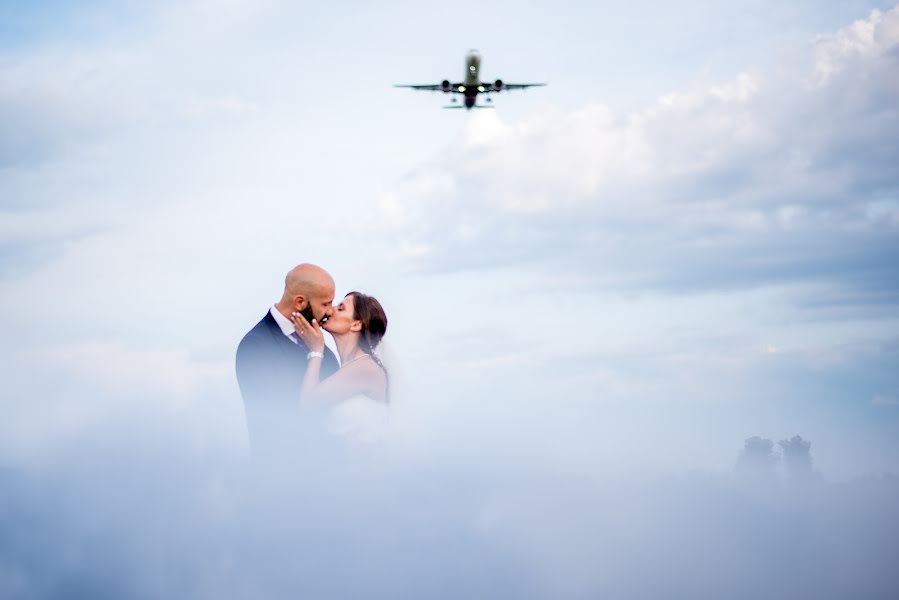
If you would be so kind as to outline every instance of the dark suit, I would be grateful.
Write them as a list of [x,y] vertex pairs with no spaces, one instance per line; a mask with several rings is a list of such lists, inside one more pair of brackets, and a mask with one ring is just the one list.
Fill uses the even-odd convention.
[[[237,349],[236,362],[237,377],[244,403],[251,448],[255,458],[262,453],[274,452],[276,456],[283,453],[293,453],[303,433],[300,427],[300,390],[306,369],[308,348],[301,342],[296,344],[286,337],[269,311],[259,323],[244,336]],[[335,372],[340,368],[337,359],[329,349],[325,347],[321,373],[322,380]]]

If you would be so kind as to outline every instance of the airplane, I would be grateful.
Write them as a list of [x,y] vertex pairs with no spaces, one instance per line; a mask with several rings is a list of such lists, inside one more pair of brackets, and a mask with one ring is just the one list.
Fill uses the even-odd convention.
[[[506,83],[499,79],[492,83],[480,81],[479,74],[481,58],[477,50],[470,50],[466,58],[466,72],[464,82],[452,83],[448,80],[444,80],[440,84],[424,85],[393,85],[395,87],[429,91],[440,91],[447,93],[460,94],[464,96],[464,107],[469,110],[473,108],[492,108],[494,107],[476,104],[477,95],[498,92],[505,90],[525,89],[530,87],[545,86],[545,83],[537,83],[515,84]],[[462,108],[463,105],[455,104],[443,107],[450,109]],[[492,102],[492,98],[487,97],[487,102]],[[458,101],[453,97],[452,102]]]

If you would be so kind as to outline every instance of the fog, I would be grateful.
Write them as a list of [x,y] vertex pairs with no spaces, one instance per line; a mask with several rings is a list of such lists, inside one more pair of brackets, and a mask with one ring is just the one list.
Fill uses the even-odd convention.
[[[685,436],[703,437],[704,431],[646,433],[625,422],[632,444],[579,425],[576,413],[547,422],[536,408],[552,400],[544,396],[488,397],[469,388],[466,400],[458,401],[461,388],[444,382],[444,395],[414,396],[415,391],[436,387],[406,376],[396,397],[389,426],[378,443],[357,444],[325,433],[324,414],[309,414],[294,455],[251,457],[247,447],[239,400],[232,395],[196,403],[173,419],[164,398],[108,398],[129,404],[128,412],[68,427],[73,435],[44,442],[41,453],[23,453],[0,471],[1,497],[0,587],[4,598],[284,598],[307,597],[445,598],[455,597],[594,598],[895,597],[899,584],[899,477],[882,473],[833,482],[814,462],[815,440],[762,435],[733,440],[733,451],[717,458],[729,468],[711,470],[665,460]],[[463,415],[451,420],[433,419],[413,405],[452,402]],[[58,390],[56,402],[97,405],[75,386]],[[497,411],[477,410],[477,405],[515,405],[518,419],[497,418]]]

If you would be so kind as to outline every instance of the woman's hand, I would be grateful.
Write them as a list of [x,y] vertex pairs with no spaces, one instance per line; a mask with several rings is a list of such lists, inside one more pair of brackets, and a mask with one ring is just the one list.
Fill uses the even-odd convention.
[[291,319],[296,331],[300,338],[310,351],[319,352],[323,352],[325,345],[324,337],[321,328],[316,319],[313,319],[311,325],[300,312],[293,312]]

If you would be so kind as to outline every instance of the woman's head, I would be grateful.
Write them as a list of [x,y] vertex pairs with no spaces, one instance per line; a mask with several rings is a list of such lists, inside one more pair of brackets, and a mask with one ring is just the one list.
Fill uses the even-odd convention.
[[380,303],[373,297],[354,291],[346,295],[342,302],[338,305],[331,318],[323,325],[323,329],[333,334],[338,335],[354,332],[359,334],[360,339],[359,343],[363,350],[370,353],[377,347],[386,332],[387,322],[387,317]]

